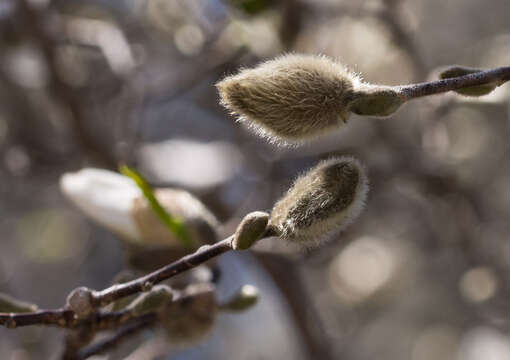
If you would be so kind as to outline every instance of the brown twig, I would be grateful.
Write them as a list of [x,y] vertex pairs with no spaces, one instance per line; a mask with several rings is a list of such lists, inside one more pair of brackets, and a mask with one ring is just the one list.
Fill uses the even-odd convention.
[[[26,0],[18,1],[21,23],[38,46],[49,70],[48,88],[59,102],[69,110],[70,118],[72,122],[74,134],[82,149],[86,151],[87,155],[97,163],[108,168],[117,168],[117,162],[111,151],[91,134],[87,128],[88,118],[74,88],[61,79],[55,52],[55,42],[44,23],[48,14],[42,9],[36,9]],[[61,22],[59,18],[55,16],[51,22],[53,28],[61,32],[63,31]]]
[[231,243],[234,235],[212,245],[207,245],[200,248],[195,252],[180,259],[164,267],[149,274],[129,282],[122,284],[117,284],[101,291],[92,293],[92,304],[99,307],[106,305],[124,297],[148,290],[154,285],[199,265],[215,257],[233,249]]
[[84,319],[79,319],[72,310],[61,308],[63,309],[41,310],[35,312],[25,313],[0,313],[0,324],[8,328],[14,328],[33,325],[50,325],[65,328],[76,328],[80,326],[88,326],[97,330],[102,330],[114,328],[124,323],[133,317],[128,311],[108,312],[98,312],[93,314],[90,318]]
[[[197,251],[174,262],[147,275],[126,283],[114,285],[101,291],[96,291],[92,292],[92,305],[97,308],[107,305],[124,297],[149,290],[156,284],[197,266],[232,249],[231,243],[233,238],[233,235],[213,245],[207,245],[198,249]],[[93,323],[94,328],[99,329],[105,329],[117,326],[130,318],[129,314],[124,311],[108,313],[97,313],[94,317],[84,320],[78,320],[75,313],[71,310],[65,309],[55,309],[53,310],[42,310],[30,313],[0,313],[0,325],[10,328],[32,325],[52,325],[67,328],[75,328],[82,325]]]
[[128,325],[118,331],[117,333],[110,337],[93,344],[88,347],[81,350],[76,357],[76,360],[86,359],[94,355],[102,354],[110,350],[116,346],[122,341],[131,336],[135,335],[142,330],[152,325],[156,319],[156,315],[151,313],[143,316],[138,319],[136,323]]
[[73,327],[76,320],[72,311],[63,309],[58,309],[54,310],[41,310],[29,313],[0,313],[0,324],[8,328],[13,328],[32,325],[52,325],[66,328]]
[[461,89],[478,85],[491,84],[501,85],[510,80],[510,66],[497,68],[483,71],[467,75],[439,80],[414,84],[399,86],[395,87],[404,101],[407,101],[416,98],[443,93],[448,91]]

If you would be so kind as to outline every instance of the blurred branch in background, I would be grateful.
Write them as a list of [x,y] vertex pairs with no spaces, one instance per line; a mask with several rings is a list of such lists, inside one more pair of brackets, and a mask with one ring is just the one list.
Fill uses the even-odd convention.
[[[460,97],[453,93],[417,100],[385,120],[369,120],[355,116],[347,128],[298,150],[274,150],[233,121],[218,105],[213,83],[228,74],[285,52],[321,53],[340,60],[372,82],[395,85],[435,79],[438,65],[461,63],[479,69],[494,69],[509,64],[508,0],[495,0],[490,3],[456,0],[451,2],[406,0],[357,1],[161,0],[127,2],[97,1],[3,1],[0,5],[0,181],[0,231],[4,236],[0,257],[0,290],[45,307],[59,302],[72,287],[107,288],[111,278],[125,267],[123,250],[108,233],[85,220],[62,200],[56,185],[61,174],[88,164],[115,169],[119,161],[140,169],[152,183],[185,187],[203,200],[223,223],[222,235],[229,235],[245,214],[256,209],[269,209],[294,176],[322,158],[349,153],[363,159],[369,170],[373,188],[366,215],[355,226],[322,249],[304,253],[289,246],[260,242],[251,254],[224,255],[214,269],[219,298],[245,283],[258,279],[263,295],[255,309],[238,316],[223,315],[209,339],[187,350],[174,348],[161,351],[180,358],[316,358],[416,360],[433,359],[483,360],[510,357],[508,296],[509,250],[505,240],[510,229],[505,221],[510,213],[508,152],[508,86],[500,86],[481,98]],[[68,355],[85,357],[106,350],[112,359],[142,357],[143,343],[154,330],[134,320],[92,343],[89,331],[66,331]],[[61,345],[60,332],[26,327],[11,331],[1,329],[0,347],[7,358],[53,358]],[[465,75],[472,85],[488,74]],[[438,81],[449,89],[458,79]],[[139,258],[156,260],[155,250]],[[264,274],[270,272],[279,290]],[[47,279],[57,279],[49,289]],[[175,282],[189,282],[177,275]],[[142,331],[130,332],[140,324]]]

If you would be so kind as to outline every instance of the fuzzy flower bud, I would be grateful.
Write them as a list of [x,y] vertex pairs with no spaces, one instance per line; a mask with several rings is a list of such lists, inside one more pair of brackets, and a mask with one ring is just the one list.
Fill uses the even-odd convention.
[[349,157],[336,157],[322,162],[297,179],[284,197],[276,203],[271,213],[270,226],[281,238],[301,244],[307,247],[317,246],[335,232],[340,231],[357,217],[363,208],[368,190],[368,182],[363,167],[356,159]]
[[288,143],[299,143],[316,137],[347,122],[349,114],[348,106],[352,98],[353,89],[359,82],[358,78],[338,63],[324,56],[288,54],[263,63],[252,69],[245,69],[236,75],[227,77],[216,85],[220,92],[221,103],[259,133],[273,141]]

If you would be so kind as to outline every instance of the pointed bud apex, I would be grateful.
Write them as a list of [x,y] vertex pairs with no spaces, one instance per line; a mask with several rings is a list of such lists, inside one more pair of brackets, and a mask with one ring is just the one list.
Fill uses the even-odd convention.
[[258,302],[259,296],[258,290],[255,286],[249,285],[244,285],[239,289],[238,293],[233,296],[231,300],[221,306],[221,310],[232,311],[243,311],[248,309],[254,306]]
[[289,54],[266,62],[252,69],[242,70],[239,74],[225,78],[216,85],[219,90],[222,104],[259,133],[273,141],[287,143],[299,143],[321,135],[344,124],[349,117],[348,105],[352,97],[353,88],[359,81],[357,77],[338,63],[324,56],[301,55]]
[[322,162],[297,179],[284,197],[275,204],[271,214],[270,225],[281,238],[296,242],[308,247],[317,246],[331,234],[342,229],[356,218],[363,208],[368,190],[368,182],[363,167],[356,159],[349,157],[337,157]]
[[91,290],[85,287],[80,287],[73,290],[69,295],[66,302],[66,307],[74,312],[79,319],[85,318],[89,316],[96,308],[93,304],[93,295]]
[[28,303],[14,298],[6,294],[0,293],[0,312],[5,313],[18,313],[33,312],[38,310],[37,305]]
[[169,286],[165,285],[155,285],[149,292],[141,294],[129,305],[126,309],[136,316],[140,316],[150,312],[156,312],[165,306],[166,306],[173,300],[174,294],[172,290]]
[[250,248],[254,243],[262,237],[266,230],[267,225],[269,218],[269,214],[263,212],[257,211],[249,214],[245,216],[237,228],[232,243],[232,248],[235,250],[246,250]]
[[389,87],[367,85],[363,85],[358,89],[354,95],[354,99],[351,104],[350,109],[354,114],[369,116],[382,116],[380,117],[388,116],[397,111],[404,102],[403,98],[398,93],[398,92]]
[[[462,89],[454,90],[456,92],[461,95],[468,96],[477,97],[487,95],[491,93],[499,85],[496,81],[495,83],[486,84],[475,86],[467,87]],[[479,69],[461,66],[452,66],[443,71],[439,74],[439,78],[442,79],[452,78],[477,73],[483,71],[482,69]]]

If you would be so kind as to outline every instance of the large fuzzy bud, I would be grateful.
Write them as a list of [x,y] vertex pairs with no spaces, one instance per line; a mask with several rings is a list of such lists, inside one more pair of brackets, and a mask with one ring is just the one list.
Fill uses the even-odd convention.
[[252,69],[245,69],[236,75],[227,77],[217,84],[221,98],[221,103],[258,132],[275,142],[298,143],[319,136],[347,121],[349,114],[348,106],[352,99],[353,89],[359,82],[358,78],[338,63],[324,56],[289,54],[263,63]]
[[363,168],[356,159],[349,157],[336,157],[321,162],[296,180],[285,196],[275,204],[271,214],[270,227],[282,238],[299,243],[307,247],[315,247],[334,233],[342,229],[356,218],[363,208],[368,190],[368,181]]
[[[81,210],[93,220],[119,235],[130,245],[148,248],[154,247],[173,248],[182,248],[178,239],[158,217],[154,212],[140,190],[131,178],[111,171],[91,168],[87,168],[74,173],[67,173],[61,177],[60,186],[63,193]],[[166,188],[155,190],[155,197],[168,213],[182,220],[189,231],[192,239],[196,246],[214,242],[217,238],[214,229],[217,224],[215,217],[198,199],[186,191]]]

